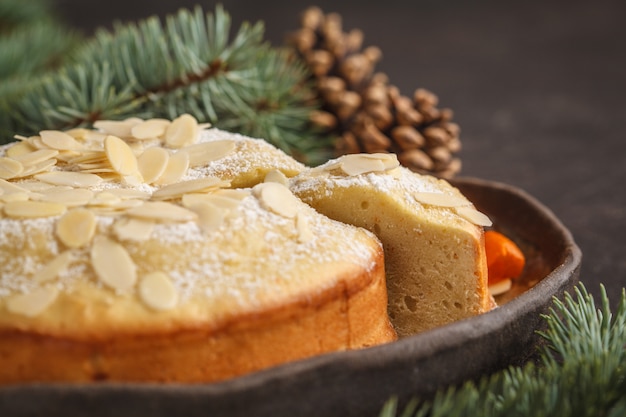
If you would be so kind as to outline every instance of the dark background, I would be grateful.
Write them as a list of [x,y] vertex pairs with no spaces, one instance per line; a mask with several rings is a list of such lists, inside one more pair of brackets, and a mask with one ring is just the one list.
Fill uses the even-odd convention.
[[[282,44],[286,34],[298,28],[300,13],[309,5],[318,5],[326,12],[339,12],[343,17],[344,29],[361,28],[365,34],[365,44],[382,48],[383,58],[377,69],[386,73],[403,94],[410,95],[418,87],[428,88],[440,97],[440,106],[452,108],[461,127],[463,175],[505,182],[522,188],[548,206],[572,232],[583,253],[582,280],[593,293],[598,294],[600,282],[605,284],[614,303],[626,282],[626,194],[624,187],[626,171],[626,3],[622,0],[579,1],[503,1],[481,0],[397,1],[316,1],[283,0],[247,1],[225,0],[220,3],[232,15],[235,28],[243,21],[265,21],[267,39],[276,45]],[[106,1],[56,0],[58,12],[71,24],[89,34],[99,26],[110,26],[114,20],[131,21],[157,14],[162,15],[199,4],[207,11],[213,11],[216,2],[197,0],[112,0]]]

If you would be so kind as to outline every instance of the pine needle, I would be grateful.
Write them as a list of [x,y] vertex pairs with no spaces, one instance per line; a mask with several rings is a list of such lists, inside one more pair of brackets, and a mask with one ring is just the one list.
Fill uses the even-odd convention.
[[[612,314],[605,288],[601,286],[601,298],[599,307],[582,283],[574,289],[575,295],[566,294],[563,301],[555,299],[553,307],[544,318],[547,323],[547,330],[538,333],[548,342],[540,351],[540,365],[529,363],[521,367],[512,367],[488,377],[477,383],[468,382],[460,387],[440,391],[432,400],[423,402],[415,410],[415,403],[409,403],[402,416],[428,416],[432,417],[479,416],[483,417],[512,416],[616,417],[625,415],[626,409],[626,290],[622,291],[620,302],[616,313]],[[390,399],[379,416],[390,417],[396,416],[397,399]]]

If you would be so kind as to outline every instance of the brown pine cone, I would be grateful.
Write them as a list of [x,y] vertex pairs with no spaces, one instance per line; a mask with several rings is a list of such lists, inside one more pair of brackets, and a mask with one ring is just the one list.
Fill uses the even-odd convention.
[[359,30],[343,31],[341,17],[335,13],[324,14],[318,7],[311,7],[302,13],[301,28],[291,36],[289,42],[310,68],[323,109],[312,115],[313,122],[337,136],[336,149],[337,154],[368,152],[395,152],[403,165],[417,172],[449,178],[457,174],[461,168],[461,162],[457,155],[461,148],[459,125],[452,122],[453,112],[449,109],[438,109],[438,96],[422,88],[417,89],[411,97],[403,96],[396,87],[390,84],[387,75],[375,72],[375,67],[382,55],[379,48],[372,46],[363,48],[363,33]]

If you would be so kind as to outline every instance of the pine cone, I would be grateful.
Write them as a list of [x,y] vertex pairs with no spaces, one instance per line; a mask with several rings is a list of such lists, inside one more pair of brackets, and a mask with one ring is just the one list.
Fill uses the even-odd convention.
[[301,28],[290,37],[290,43],[310,69],[322,107],[312,118],[315,124],[328,130],[338,137],[335,148],[337,155],[364,152],[395,152],[402,164],[414,171],[449,178],[461,170],[461,160],[455,155],[460,151],[459,126],[452,122],[452,110],[437,108],[438,99],[433,93],[421,88],[415,91],[412,98],[402,95],[396,87],[390,84],[386,75],[375,72],[375,66],[382,56],[379,48],[371,46],[362,49],[363,34],[359,29],[343,32],[341,17],[335,13],[324,14],[318,7],[311,7],[302,13]]

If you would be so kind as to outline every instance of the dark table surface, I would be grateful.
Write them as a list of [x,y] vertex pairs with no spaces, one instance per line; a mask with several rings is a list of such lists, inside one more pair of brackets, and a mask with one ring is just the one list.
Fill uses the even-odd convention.
[[[583,253],[581,279],[592,293],[598,294],[602,282],[615,302],[626,283],[626,100],[626,3],[621,0],[586,1],[582,0],[558,1],[532,0],[499,2],[490,0],[466,1],[387,0],[383,1],[332,1],[270,0],[258,1],[224,0],[220,2],[232,16],[236,27],[243,21],[265,21],[267,40],[281,45],[286,34],[298,27],[299,15],[308,6],[314,4],[327,11],[342,14],[345,29],[360,28],[365,32],[365,44],[380,46],[384,57],[378,66],[404,94],[409,95],[418,87],[428,88],[440,97],[440,106],[452,108],[461,127],[463,175],[504,182],[524,189],[551,209],[571,231]],[[57,0],[59,12],[72,24],[88,32],[99,26],[109,26],[113,20],[136,20],[155,14],[164,15],[199,3],[208,11],[213,10],[215,2],[198,0],[110,0],[106,2],[87,2],[79,0]]]

